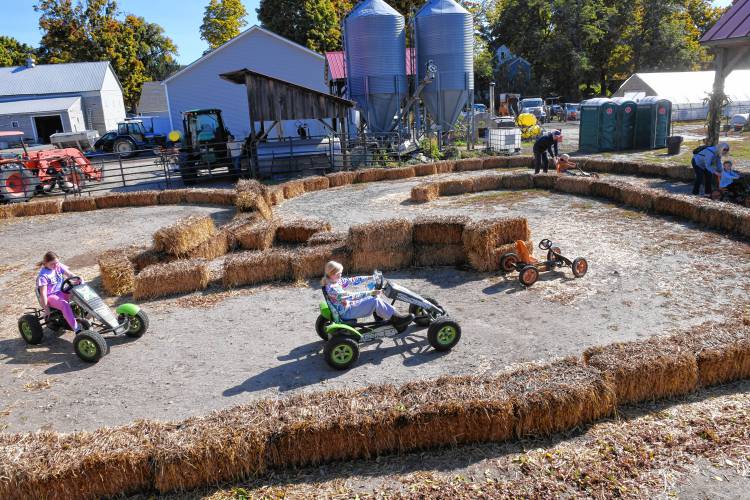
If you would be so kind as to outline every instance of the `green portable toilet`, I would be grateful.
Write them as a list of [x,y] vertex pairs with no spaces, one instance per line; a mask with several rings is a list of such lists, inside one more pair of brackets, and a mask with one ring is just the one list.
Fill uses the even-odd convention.
[[640,100],[637,105],[636,115],[635,146],[636,149],[658,149],[667,147],[667,138],[671,133],[671,108],[672,106],[670,101],[656,96],[649,96]]
[[615,139],[615,148],[618,150],[629,150],[634,148],[635,135],[636,115],[637,105],[635,101],[622,97],[611,99],[617,106],[617,123]]
[[616,149],[615,139],[617,124],[617,105],[609,98],[595,98],[581,102],[580,108],[579,147],[580,152],[593,152],[612,151]]

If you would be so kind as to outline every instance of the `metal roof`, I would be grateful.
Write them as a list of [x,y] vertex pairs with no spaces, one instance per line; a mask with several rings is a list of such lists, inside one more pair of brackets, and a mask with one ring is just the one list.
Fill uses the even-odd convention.
[[719,20],[701,39],[701,43],[705,44],[718,46],[739,45],[750,45],[750,0],[736,0],[729,9]]
[[[346,78],[346,67],[344,59],[344,53],[340,51],[325,52],[326,61],[327,75],[329,80],[338,80]],[[414,67],[413,48],[406,48],[406,65],[407,75],[410,76],[414,74]]]
[[[660,96],[669,100],[674,104],[703,103],[707,96],[712,91],[715,73],[714,71],[699,71],[695,72],[636,73],[627,80],[614,95],[627,95],[633,98],[632,92],[644,92],[650,96]],[[750,70],[734,70],[726,78],[724,91],[734,103],[745,103],[750,102]]]
[[29,95],[37,95],[93,91],[97,91],[102,89],[105,76],[109,66],[109,61],[93,62],[41,65],[37,65],[33,67],[20,66],[12,67],[0,67],[0,96]]
[[43,99],[35,99],[19,100],[7,102],[0,102],[0,115],[17,115],[53,112],[66,111],[76,104],[80,107],[80,99],[79,95],[74,97],[67,97]]

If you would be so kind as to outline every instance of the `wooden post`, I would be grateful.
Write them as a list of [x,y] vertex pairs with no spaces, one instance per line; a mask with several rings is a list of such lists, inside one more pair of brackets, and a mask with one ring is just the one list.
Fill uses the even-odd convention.
[[252,104],[252,88],[250,76],[246,74],[245,79],[248,101],[249,116],[251,133],[249,142],[248,153],[248,158],[250,165],[251,178],[259,175],[259,168],[257,154],[257,134],[255,126],[255,119]]
[[715,48],[716,55],[715,60],[715,78],[713,86],[713,92],[709,103],[707,135],[708,137],[708,145],[716,146],[718,144],[721,130],[721,124],[722,108],[725,100],[724,87],[726,72],[727,52],[727,48]]

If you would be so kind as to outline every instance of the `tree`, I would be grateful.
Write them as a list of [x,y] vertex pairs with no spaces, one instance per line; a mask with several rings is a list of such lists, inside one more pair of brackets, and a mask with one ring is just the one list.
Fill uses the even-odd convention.
[[148,22],[142,17],[128,15],[125,19],[125,24],[133,32],[137,47],[137,57],[144,65],[144,72],[151,80],[161,80],[165,79],[179,69],[179,64],[175,58],[178,54],[177,47],[171,39],[164,35],[164,30],[160,25]]
[[209,47],[206,53],[217,48],[238,35],[247,24],[246,18],[247,12],[241,0],[210,0],[204,11],[203,23],[200,28],[201,38],[207,42]]
[[261,0],[259,7],[256,11],[263,26],[273,32],[318,52],[341,50],[342,44],[341,23],[344,17],[352,8],[352,0]]
[[0,36],[0,67],[5,66],[19,66],[24,65],[28,57],[35,55],[35,49],[28,45],[20,42],[14,38],[5,36]]

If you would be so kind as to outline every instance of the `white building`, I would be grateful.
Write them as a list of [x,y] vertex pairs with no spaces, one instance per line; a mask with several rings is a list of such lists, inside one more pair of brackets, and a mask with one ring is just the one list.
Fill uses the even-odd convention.
[[[702,120],[706,118],[708,113],[707,97],[713,91],[714,71],[700,71],[698,72],[636,73],[623,83],[613,97],[625,97],[637,101],[646,96],[657,96],[670,100],[672,104],[672,120]],[[724,111],[725,116],[731,116],[738,113],[750,113],[750,70],[735,70],[729,74],[725,82],[725,92],[731,101]]]
[[22,130],[29,141],[48,143],[50,135],[59,132],[73,132],[85,130],[97,130],[101,135],[116,128],[117,123],[125,118],[125,111],[122,88],[118,79],[108,62],[94,62],[46,65],[36,65],[30,59],[25,66],[13,67],[0,67],[0,130]]

